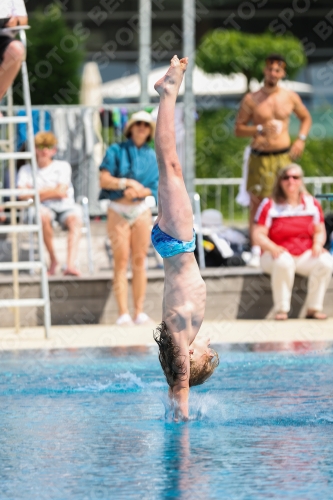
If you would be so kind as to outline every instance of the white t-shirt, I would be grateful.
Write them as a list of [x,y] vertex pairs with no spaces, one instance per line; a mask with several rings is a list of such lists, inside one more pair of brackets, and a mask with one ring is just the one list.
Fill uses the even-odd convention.
[[27,16],[27,13],[25,5],[24,0],[0,0],[0,19],[4,19],[16,16]]
[[[42,168],[38,168],[37,173],[37,189],[39,190],[47,188],[55,188],[59,185],[68,185],[67,197],[62,199],[48,199],[42,202],[42,204],[59,212],[64,211],[72,207],[75,203],[73,186],[71,180],[72,171],[69,163],[65,161],[54,160],[47,166]],[[33,187],[32,171],[30,163],[21,167],[18,173],[17,184],[18,188]]]

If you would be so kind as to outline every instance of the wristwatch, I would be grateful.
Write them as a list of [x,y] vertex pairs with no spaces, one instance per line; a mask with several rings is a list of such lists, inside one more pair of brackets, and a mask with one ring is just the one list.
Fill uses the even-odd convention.
[[256,127],[257,131],[258,134],[262,134],[263,130],[263,126],[262,124],[258,124]]
[[299,139],[303,141],[306,141],[307,137],[305,134],[301,134],[301,132],[298,136]]

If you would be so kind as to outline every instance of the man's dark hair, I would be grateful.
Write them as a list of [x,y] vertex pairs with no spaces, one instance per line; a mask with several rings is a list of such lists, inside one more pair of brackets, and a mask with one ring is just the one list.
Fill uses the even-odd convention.
[[283,63],[284,68],[286,65],[286,61],[284,57],[280,54],[276,53],[272,53],[266,57],[265,61],[271,63],[276,62]]
[[[179,347],[174,344],[172,337],[164,321],[157,328],[154,334],[154,339],[158,345],[159,349],[159,360],[168,384],[171,388],[176,385],[177,381],[186,378],[185,356],[179,354]],[[210,359],[207,358],[206,362],[202,365],[198,365],[195,361],[190,360],[190,368],[189,387],[202,384],[210,377],[219,363],[219,358],[216,352],[214,358]]]

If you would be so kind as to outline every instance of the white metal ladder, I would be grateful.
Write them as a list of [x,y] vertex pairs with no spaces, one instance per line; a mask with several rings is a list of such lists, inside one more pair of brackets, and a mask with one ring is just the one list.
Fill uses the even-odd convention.
[[[0,300],[0,308],[14,308],[15,329],[18,334],[20,327],[20,320],[19,307],[44,307],[44,317],[45,337],[49,337],[51,321],[48,283],[44,252],[42,228],[40,214],[40,203],[37,188],[37,165],[36,161],[32,115],[30,92],[28,74],[26,62],[23,61],[21,68],[24,101],[26,116],[14,116],[13,109],[13,101],[12,88],[7,92],[7,116],[0,116],[0,126],[8,126],[7,135],[8,139],[1,141],[0,161],[8,161],[9,171],[9,189],[0,189],[0,199],[7,197],[10,201],[0,202],[0,205],[10,209],[10,225],[0,225],[0,233],[10,233],[12,237],[12,262],[0,263],[0,271],[13,271],[13,299]],[[41,292],[42,298],[19,298],[19,270],[33,270],[39,269],[41,274]],[[17,237],[19,233],[37,233],[38,241],[39,261],[29,262],[19,262]],[[32,165],[33,189],[16,189],[16,183],[15,160],[28,160]],[[14,152],[15,147],[14,134],[14,125],[24,122],[27,126],[27,152]],[[34,203],[36,224],[17,224],[17,210],[29,206]],[[26,48],[26,35],[24,30],[19,30],[20,38]],[[16,197],[30,195],[34,200],[18,201]]]

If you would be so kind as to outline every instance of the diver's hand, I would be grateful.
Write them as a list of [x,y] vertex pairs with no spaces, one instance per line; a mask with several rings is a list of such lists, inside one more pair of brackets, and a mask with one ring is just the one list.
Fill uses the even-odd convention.
[[189,417],[189,409],[188,405],[189,395],[189,387],[179,387],[175,386],[172,391],[174,403],[174,421],[187,421]]

